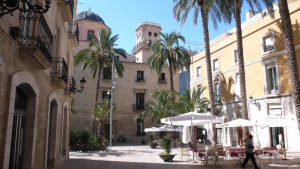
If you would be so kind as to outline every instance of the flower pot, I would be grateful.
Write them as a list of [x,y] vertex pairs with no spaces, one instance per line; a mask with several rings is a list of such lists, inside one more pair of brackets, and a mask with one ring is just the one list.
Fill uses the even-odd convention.
[[160,158],[165,162],[168,162],[173,161],[173,157],[174,158],[176,154],[170,154],[166,155],[162,154],[159,154]]
[[149,144],[149,146],[153,149],[157,147],[157,144]]

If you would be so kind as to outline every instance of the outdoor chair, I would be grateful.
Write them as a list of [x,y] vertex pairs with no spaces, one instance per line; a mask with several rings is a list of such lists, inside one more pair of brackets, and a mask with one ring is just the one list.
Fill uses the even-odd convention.
[[224,160],[225,162],[225,167],[226,165],[226,151],[218,151],[218,161],[219,163],[221,159],[222,163],[222,167],[223,165]]
[[231,161],[232,159],[237,160],[238,158],[238,156],[234,155],[232,155],[232,152],[236,152],[236,149],[234,148],[229,148],[228,152],[230,153],[228,153]]
[[210,164],[209,163],[210,160],[213,165],[213,162],[216,162],[216,155],[215,151],[207,151],[206,160],[206,165]]
[[[270,164],[271,156],[269,153],[265,153],[264,151],[264,155],[265,157],[269,157],[269,162]],[[266,151],[270,151],[270,147],[263,147],[263,150]]]
[[245,152],[245,148],[240,148],[240,152]]
[[206,152],[206,150],[204,149],[198,149],[198,154],[197,159],[200,161],[205,161],[205,155],[201,154],[201,152]]
[[279,164],[282,164],[282,160],[285,160],[286,162],[286,166],[287,164],[286,153],[286,149],[279,149],[279,153],[276,158],[281,159],[281,163]]
[[219,150],[217,151],[223,151],[223,147],[216,148]]
[[190,159],[190,154],[189,154],[187,149],[184,149],[179,147],[178,149],[179,151],[180,156],[180,160],[183,161],[183,157],[186,157],[186,161],[189,161]]
[[[255,150],[255,153],[256,157],[254,158],[259,159],[260,159],[260,167],[261,165],[261,161],[263,161],[263,165],[264,163],[264,159],[265,155],[264,157],[264,151],[262,150]],[[265,166],[266,165],[264,165],[264,166]]]
[[215,151],[215,148],[210,148],[206,151]]

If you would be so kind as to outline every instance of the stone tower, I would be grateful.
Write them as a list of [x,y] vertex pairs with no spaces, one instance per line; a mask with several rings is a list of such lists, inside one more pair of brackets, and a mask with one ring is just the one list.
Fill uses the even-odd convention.
[[162,30],[161,25],[158,23],[149,22],[145,21],[147,22],[141,22],[137,27],[135,31],[136,31],[136,45],[132,51],[131,52],[136,58],[136,62],[141,63],[147,63],[147,61],[151,54],[150,48],[153,43],[157,40],[160,39],[160,35],[157,33],[160,32]]

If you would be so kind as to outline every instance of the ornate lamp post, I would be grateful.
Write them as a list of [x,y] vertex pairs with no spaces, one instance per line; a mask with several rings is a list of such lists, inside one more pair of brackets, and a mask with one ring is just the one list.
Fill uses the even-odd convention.
[[19,10],[23,12],[30,12],[41,13],[45,13],[49,10],[50,6],[52,0],[44,0],[46,5],[45,4],[45,7],[43,3],[37,3],[33,5],[29,2],[31,0],[0,0],[0,18],[4,15],[10,13],[11,16],[13,16],[13,12],[18,9]]
[[114,80],[114,76],[116,75],[114,68],[114,56],[112,59],[112,71],[111,86],[112,86],[111,91],[109,90],[107,94],[111,94],[111,102],[110,117],[110,130],[109,145],[111,148],[112,144],[112,124],[113,126],[112,121],[112,117],[113,119],[112,115],[113,111],[112,113],[113,101],[113,89],[115,89],[114,83],[115,84]]
[[87,82],[83,76],[82,79],[80,81],[80,86],[81,90],[79,90],[74,86],[76,85],[71,83],[68,88],[67,86],[65,89],[65,91],[69,91],[74,93],[74,94],[78,92],[78,93],[82,93],[82,92],[85,87],[86,82]]

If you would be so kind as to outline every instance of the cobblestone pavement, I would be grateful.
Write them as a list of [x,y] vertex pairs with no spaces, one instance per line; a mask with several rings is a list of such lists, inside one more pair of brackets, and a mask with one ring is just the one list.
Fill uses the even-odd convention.
[[[58,169],[121,169],[159,169],[170,168],[174,169],[197,168],[229,168],[227,169],[242,168],[234,162],[227,161],[226,165],[221,166],[216,166],[212,165],[208,166],[204,166],[201,162],[196,163],[182,162],[177,154],[173,162],[162,162],[158,154],[163,151],[162,148],[152,149],[148,146],[144,145],[133,145],[128,143],[114,145],[106,151],[96,152],[70,152],[70,159],[64,162]],[[265,166],[262,164],[261,168],[270,169],[300,168],[300,153],[291,153],[287,155],[289,156],[288,165],[280,165],[280,161],[276,161],[277,164],[266,164]],[[172,153],[178,154],[178,149],[173,147]],[[247,168],[252,168],[254,167],[248,164]],[[284,160],[281,164],[285,164]],[[257,160],[258,164],[261,162]]]

